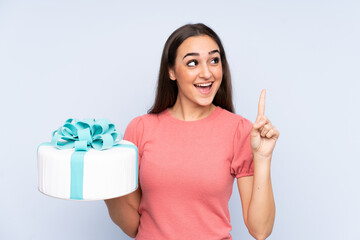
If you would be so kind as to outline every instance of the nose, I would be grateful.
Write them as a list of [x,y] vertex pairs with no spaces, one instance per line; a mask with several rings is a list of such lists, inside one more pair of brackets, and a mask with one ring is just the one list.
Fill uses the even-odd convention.
[[208,65],[207,64],[203,64],[201,67],[200,73],[199,77],[200,76],[201,78],[208,79],[210,78],[212,74],[210,70]]

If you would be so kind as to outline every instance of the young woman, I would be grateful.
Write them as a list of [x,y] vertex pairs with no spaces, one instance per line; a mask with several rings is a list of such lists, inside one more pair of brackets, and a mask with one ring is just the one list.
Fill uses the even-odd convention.
[[254,124],[240,115],[234,113],[232,98],[231,77],[224,49],[220,40],[216,33],[204,24],[188,24],[179,28],[172,33],[165,44],[162,56],[155,103],[147,114],[135,118],[129,123],[123,138],[132,142],[139,148],[139,188],[134,192],[125,196],[105,201],[111,218],[126,234],[138,240],[170,240],[174,239],[189,240],[232,239],[228,202],[231,197],[234,179],[236,178],[242,206],[244,220],[250,234],[257,239],[264,239],[271,234],[275,215],[275,208],[270,173],[272,153],[280,132],[274,127],[264,114],[265,106],[265,89],[261,93],[258,108],[258,115]]

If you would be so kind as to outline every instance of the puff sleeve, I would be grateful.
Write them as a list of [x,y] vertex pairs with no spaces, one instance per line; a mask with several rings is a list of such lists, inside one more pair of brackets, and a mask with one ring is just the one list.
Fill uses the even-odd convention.
[[238,178],[253,175],[254,171],[253,164],[253,155],[251,147],[250,138],[250,134],[252,127],[252,122],[245,118],[241,118],[239,122],[235,131],[233,143],[233,149],[234,153],[233,158],[231,164],[231,176]]
[[143,151],[143,145],[142,143],[144,128],[143,120],[142,120],[141,116],[137,116],[139,117],[134,118],[128,125],[125,131],[123,138],[123,140],[125,140],[129,141],[133,143],[137,146],[139,155],[139,166],[140,168],[141,159]]

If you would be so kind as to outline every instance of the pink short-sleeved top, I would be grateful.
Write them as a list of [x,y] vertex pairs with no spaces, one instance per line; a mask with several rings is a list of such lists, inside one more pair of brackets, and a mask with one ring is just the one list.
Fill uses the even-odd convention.
[[230,218],[228,203],[232,193],[234,178],[253,175],[253,156],[250,143],[250,134],[252,123],[240,115],[234,114],[218,106],[208,117],[195,121],[183,121],[172,116],[168,109],[158,114],[147,114],[134,118],[129,124],[124,135],[124,139],[132,142],[139,148],[139,182],[142,192],[142,196],[139,208],[140,222],[136,240],[171,240],[186,239],[209,240],[232,239]]

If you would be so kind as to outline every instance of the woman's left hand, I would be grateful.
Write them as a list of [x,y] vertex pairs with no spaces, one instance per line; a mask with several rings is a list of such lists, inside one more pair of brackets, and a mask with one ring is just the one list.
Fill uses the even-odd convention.
[[250,134],[251,138],[251,146],[253,154],[257,156],[267,158],[271,158],[273,150],[275,146],[276,142],[279,137],[280,133],[271,123],[269,119],[264,115],[265,109],[265,96],[267,90],[263,89],[260,96],[258,107],[258,113],[257,118],[253,126]]

